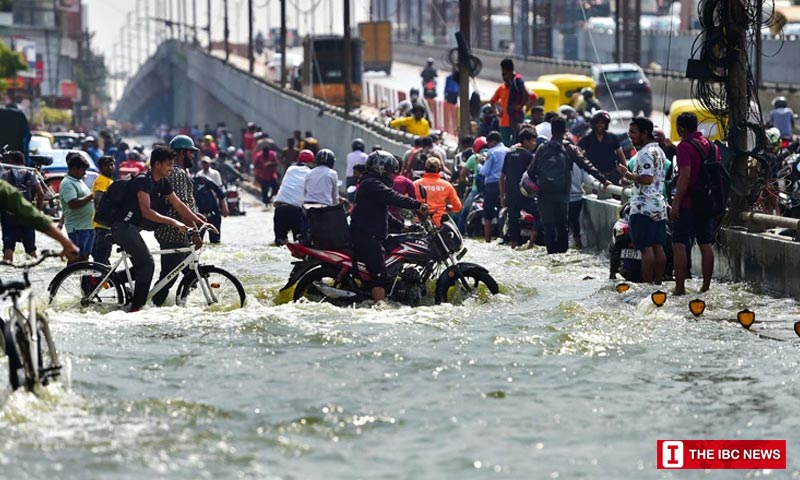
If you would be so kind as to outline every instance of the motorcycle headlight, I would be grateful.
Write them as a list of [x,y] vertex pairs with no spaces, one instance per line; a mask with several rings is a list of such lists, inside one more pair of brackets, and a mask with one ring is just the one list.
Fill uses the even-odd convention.
[[463,240],[459,230],[451,218],[447,215],[443,215],[440,229],[440,233],[446,245],[451,252],[456,252],[460,250],[463,244]]

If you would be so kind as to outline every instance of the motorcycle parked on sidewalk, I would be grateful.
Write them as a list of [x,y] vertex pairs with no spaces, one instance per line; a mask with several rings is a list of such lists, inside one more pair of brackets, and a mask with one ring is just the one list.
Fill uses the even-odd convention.
[[[434,301],[438,304],[444,302],[454,303],[466,296],[496,294],[499,290],[498,285],[486,268],[479,265],[459,261],[466,253],[461,235],[454,221],[445,213],[440,227],[436,228],[428,217],[422,218],[421,231],[392,235],[383,243],[386,251],[385,263],[387,270],[387,299],[413,306],[419,305],[427,294],[430,281],[435,283]],[[371,299],[370,277],[363,263],[359,262],[354,269],[353,251],[341,249],[320,249],[298,243],[287,243],[288,247],[293,256],[300,259],[294,266],[287,283],[280,291],[294,287],[294,301],[305,298],[311,301],[325,301],[340,305],[347,305]],[[425,199],[424,187],[420,192]]]
[[[615,279],[618,272],[626,280],[637,283],[642,281],[641,260],[641,251],[635,249],[630,233],[629,217],[630,211],[630,204],[625,204],[620,213],[620,217],[613,226],[612,241],[609,247],[610,269],[610,278]],[[664,248],[666,257],[665,278],[671,277],[673,272],[673,257],[671,229],[668,223],[667,227],[666,244]]]

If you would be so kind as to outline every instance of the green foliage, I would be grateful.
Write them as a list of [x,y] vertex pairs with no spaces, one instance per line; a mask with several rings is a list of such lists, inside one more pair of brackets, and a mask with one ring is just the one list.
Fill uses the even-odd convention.
[[50,126],[53,125],[70,125],[72,120],[72,114],[70,110],[65,110],[46,107],[42,107],[33,118],[33,122],[34,124]]
[[17,71],[26,70],[28,66],[21,54],[10,49],[4,42],[0,41],[0,78],[16,77]]
[[0,12],[11,12],[12,10],[13,0],[0,0]]

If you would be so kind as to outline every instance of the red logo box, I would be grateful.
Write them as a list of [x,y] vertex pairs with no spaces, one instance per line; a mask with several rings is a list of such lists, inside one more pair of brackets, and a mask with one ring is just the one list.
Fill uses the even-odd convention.
[[657,440],[657,469],[786,469],[786,440]]

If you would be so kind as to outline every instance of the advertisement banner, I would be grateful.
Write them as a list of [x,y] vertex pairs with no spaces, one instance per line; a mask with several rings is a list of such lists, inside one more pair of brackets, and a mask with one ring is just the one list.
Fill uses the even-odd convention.
[[36,78],[36,44],[34,41],[26,39],[17,38],[14,39],[15,51],[20,52],[28,65],[28,70],[18,72],[18,75],[27,78]]

